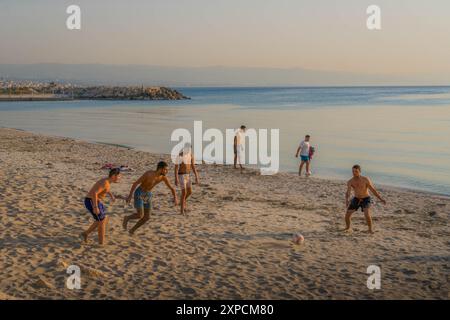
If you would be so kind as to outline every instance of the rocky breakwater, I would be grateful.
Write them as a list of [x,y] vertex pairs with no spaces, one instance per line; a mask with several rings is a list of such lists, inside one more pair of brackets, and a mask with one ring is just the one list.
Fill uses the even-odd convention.
[[72,99],[107,100],[177,100],[190,99],[178,91],[167,87],[157,87],[129,86],[125,87],[113,86],[94,86],[90,87],[79,87],[73,88]]

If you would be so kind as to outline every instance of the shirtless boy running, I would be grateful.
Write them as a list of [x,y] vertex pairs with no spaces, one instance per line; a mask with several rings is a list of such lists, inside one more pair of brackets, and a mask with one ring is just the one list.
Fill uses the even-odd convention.
[[[377,191],[368,177],[361,176],[361,167],[357,165],[352,166],[353,178],[349,180],[347,184],[346,201],[347,212],[345,217],[346,227],[345,231],[351,231],[351,218],[352,214],[360,208],[364,213],[367,222],[368,228],[369,233],[373,233],[372,224],[372,219],[370,214],[371,198],[369,194],[369,189],[384,205],[386,202]],[[354,196],[350,202],[349,200],[352,188],[354,191]]]
[[151,192],[153,188],[161,182],[165,183],[172,193],[175,205],[179,204],[178,203],[176,192],[165,175],[168,173],[168,164],[161,160],[157,165],[156,171],[150,170],[145,173],[132,185],[129,196],[126,201],[130,203],[134,194],[134,206],[137,212],[134,214],[124,217],[123,222],[123,228],[127,231],[127,225],[129,220],[138,219],[140,220],[129,230],[129,234],[133,235],[136,230],[150,219],[151,202],[153,193]]
[[192,194],[192,184],[190,178],[191,168],[194,173],[197,186],[199,184],[199,180],[198,173],[195,166],[195,160],[190,147],[186,146],[180,153],[176,162],[175,167],[175,184],[176,186],[180,185],[181,191],[182,191],[180,203],[180,212],[182,215],[185,214],[187,201],[188,197]]
[[95,221],[86,231],[81,234],[85,243],[87,243],[88,236],[96,229],[98,230],[98,234],[99,244],[103,246],[105,239],[106,226],[109,219],[106,215],[105,208],[102,202],[106,195],[109,195],[114,202],[114,198],[110,191],[110,183],[117,183],[120,179],[120,169],[116,168],[110,170],[108,178],[104,178],[100,180],[94,185],[86,196],[84,203],[86,208],[92,215]]

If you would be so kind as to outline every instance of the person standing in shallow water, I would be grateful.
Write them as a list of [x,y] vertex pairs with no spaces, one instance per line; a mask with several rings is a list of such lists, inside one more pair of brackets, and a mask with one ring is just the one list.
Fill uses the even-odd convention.
[[306,164],[306,176],[308,176],[311,174],[310,169],[310,153],[311,149],[310,140],[310,135],[306,135],[304,140],[300,143],[296,153],[294,157],[298,158],[300,153],[300,159],[301,161],[299,167],[299,176],[301,176],[302,170],[304,165]]
[[[350,232],[351,230],[351,218],[352,214],[360,208],[364,213],[368,227],[368,232],[372,234],[373,232],[372,221],[370,209],[372,201],[369,193],[369,189],[384,205],[386,202],[381,196],[375,188],[372,183],[370,179],[361,175],[361,167],[358,165],[354,165],[352,168],[353,178],[347,182],[347,186],[346,199],[345,197],[347,211],[345,217],[346,229],[343,231]],[[350,202],[349,200],[353,188],[354,196]]]
[[115,168],[110,170],[108,178],[103,178],[96,183],[94,185],[85,197],[84,203],[86,208],[91,214],[94,220],[95,220],[89,228],[81,234],[84,242],[87,243],[89,235],[96,229],[98,230],[98,236],[99,244],[103,245],[105,241],[106,226],[110,218],[106,216],[106,210],[102,201],[106,195],[110,195],[113,202],[115,200],[110,191],[111,183],[115,183],[119,182],[121,175],[121,169]]

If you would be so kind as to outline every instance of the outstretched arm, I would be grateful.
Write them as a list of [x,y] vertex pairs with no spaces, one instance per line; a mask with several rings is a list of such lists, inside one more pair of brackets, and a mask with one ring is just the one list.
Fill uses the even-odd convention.
[[144,178],[145,174],[144,174],[135,182],[134,182],[132,186],[128,197],[126,201],[128,203],[130,203],[134,192],[137,187],[141,184]]
[[370,179],[368,178],[367,177],[368,186],[369,190],[384,204],[386,204],[386,202],[381,196],[375,188]]
[[174,204],[177,205],[178,205],[178,201],[175,188],[173,188],[173,187],[170,183],[169,179],[167,177],[163,177],[163,180],[165,184],[170,190],[173,196],[174,200]]
[[109,197],[110,197],[112,202],[115,202],[115,198],[113,194],[109,191],[108,193],[107,193]]

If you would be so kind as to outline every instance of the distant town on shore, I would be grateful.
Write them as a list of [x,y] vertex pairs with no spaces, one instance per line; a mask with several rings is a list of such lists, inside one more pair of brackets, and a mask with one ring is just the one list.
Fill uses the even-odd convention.
[[76,85],[69,83],[46,82],[34,81],[22,81],[0,80],[0,101],[35,101],[58,100],[177,100],[190,99],[177,90],[165,87],[153,86],[154,87],[138,86],[90,86]]

